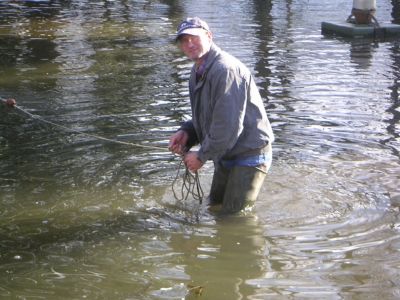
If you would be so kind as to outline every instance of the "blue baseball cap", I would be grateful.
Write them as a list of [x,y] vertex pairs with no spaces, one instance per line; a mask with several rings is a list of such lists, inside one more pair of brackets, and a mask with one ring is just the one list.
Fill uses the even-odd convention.
[[177,29],[176,40],[178,40],[181,35],[186,34],[198,36],[204,32],[204,30],[209,32],[210,30],[208,24],[204,21],[197,17],[192,17],[194,18],[188,18],[179,25]]

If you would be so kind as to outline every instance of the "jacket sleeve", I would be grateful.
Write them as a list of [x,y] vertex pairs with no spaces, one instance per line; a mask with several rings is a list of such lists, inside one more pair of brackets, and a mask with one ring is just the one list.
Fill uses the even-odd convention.
[[245,77],[241,76],[240,71],[235,69],[228,68],[220,72],[217,78],[212,81],[213,86],[211,95],[213,98],[211,101],[212,105],[209,129],[203,141],[199,150],[199,159],[204,162],[209,159],[218,160],[235,146],[241,133],[243,130],[243,126],[247,100],[247,85]]
[[187,150],[188,150],[195,145],[199,143],[199,142],[194,126],[192,121],[191,120],[189,121],[183,122],[180,127],[179,130],[182,130],[188,133],[189,137],[188,141],[186,145]]

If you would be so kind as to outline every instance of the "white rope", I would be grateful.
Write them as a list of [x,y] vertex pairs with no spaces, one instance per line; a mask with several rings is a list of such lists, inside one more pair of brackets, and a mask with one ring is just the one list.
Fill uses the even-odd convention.
[[[181,170],[183,166],[183,161],[182,159],[178,168],[176,176],[172,183],[172,189],[176,200],[180,201],[184,200],[185,202],[190,195],[201,204],[204,196],[203,190],[200,183],[199,176],[198,172],[191,173],[185,165],[185,170],[183,175],[181,174]],[[119,144],[138,147],[151,149],[156,150],[161,150],[165,151],[166,149],[161,147],[153,146],[121,141],[116,140],[107,138],[93,134],[86,133],[78,130],[72,129],[68,127],[46,120],[39,116],[31,113],[25,110],[15,104],[11,106],[7,105],[10,107],[18,110],[33,119],[47,124],[61,129],[66,131],[75,133],[91,137],[96,139]],[[181,175],[183,181],[179,196],[175,188],[176,182]],[[0,98],[0,100],[7,104],[6,100]]]
[[[36,120],[47,124],[64,130],[70,132],[76,133],[82,135],[109,142],[125,145],[131,146],[151,149],[156,150],[161,150],[165,151],[167,149],[160,147],[154,146],[128,142],[121,141],[107,138],[98,135],[86,133],[78,130],[72,129],[63,125],[58,124],[44,119],[41,117],[37,115],[35,115],[27,111],[16,105],[12,106],[12,108],[14,108],[20,111],[25,114],[31,118]],[[5,103],[6,103],[6,99],[0,99]]]

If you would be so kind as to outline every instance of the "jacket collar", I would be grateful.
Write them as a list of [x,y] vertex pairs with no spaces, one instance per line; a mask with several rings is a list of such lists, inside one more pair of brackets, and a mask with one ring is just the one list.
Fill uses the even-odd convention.
[[208,58],[207,56],[206,64],[204,68],[205,72],[206,72],[213,63],[218,55],[220,54],[221,50],[220,48],[213,43],[212,44],[208,53],[207,52]]
[[207,75],[209,69],[221,52],[221,49],[213,43],[212,44],[208,53],[206,54],[207,56],[203,72],[202,79],[200,80],[196,83],[196,67],[194,64],[191,71],[191,80],[196,89],[202,86],[204,82],[204,79]]

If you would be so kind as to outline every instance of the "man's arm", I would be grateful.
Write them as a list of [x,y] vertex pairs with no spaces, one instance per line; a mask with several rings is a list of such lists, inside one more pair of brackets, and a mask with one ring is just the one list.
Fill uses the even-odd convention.
[[238,74],[233,70],[228,69],[225,73],[221,73],[220,77],[214,81],[217,84],[211,119],[208,132],[201,144],[198,155],[200,160],[204,162],[209,159],[213,159],[221,157],[234,147],[243,129],[244,118],[246,110],[247,97],[247,93],[246,81]]

